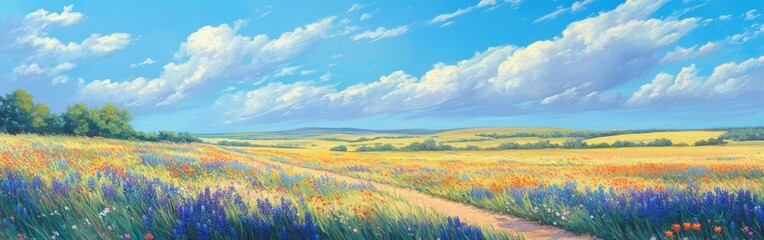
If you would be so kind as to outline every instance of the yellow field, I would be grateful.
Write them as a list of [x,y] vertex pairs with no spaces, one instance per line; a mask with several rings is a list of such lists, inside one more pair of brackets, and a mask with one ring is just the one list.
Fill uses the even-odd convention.
[[[428,139],[458,147],[477,146],[483,148],[495,147],[505,143],[517,143],[521,144],[538,142],[546,139],[552,143],[562,144],[564,141],[576,139],[566,137],[556,138],[521,137],[498,139],[476,136],[476,134],[483,134],[496,133],[500,134],[519,133],[538,133],[569,132],[572,130],[559,128],[472,128],[441,132],[433,134],[423,134],[419,135],[411,134],[388,134],[384,133],[374,134],[357,134],[335,133],[289,140],[276,139],[254,140],[250,139],[228,138],[202,138],[205,142],[216,143],[223,140],[228,141],[245,142],[258,145],[292,145],[303,149],[322,150],[326,150],[332,147],[340,145],[346,145],[351,152],[362,145],[371,146],[378,144],[390,144],[396,147],[402,147],[415,142],[421,142]],[[356,141],[361,138],[369,139],[364,141]],[[235,137],[236,133],[229,136]]]
[[665,138],[669,139],[675,144],[681,144],[683,143],[691,145],[700,140],[706,140],[710,138],[716,138],[724,134],[724,131],[678,131],[674,132],[657,132],[633,134],[626,134],[611,136],[588,139],[585,141],[588,143],[593,144],[605,142],[611,144],[616,141],[650,142],[656,139]]
[[[691,146],[694,141],[720,136],[722,131],[694,131],[627,134],[586,140],[591,142],[626,141],[650,141],[664,137],[689,146],[514,150],[389,151],[353,152],[355,148],[362,145],[391,144],[399,147],[429,139],[457,147],[473,145],[489,148],[509,141],[523,143],[544,140],[559,143],[574,138],[547,138],[525,137],[496,139],[474,136],[478,133],[500,133],[538,131],[559,131],[555,129],[477,129],[451,131],[432,134],[316,134],[297,137],[280,135],[274,140],[241,140],[233,138],[204,138],[209,144],[223,141],[246,142],[257,146],[238,147],[191,144],[148,143],[99,139],[48,137],[0,137],[4,167],[31,177],[41,171],[55,173],[41,178],[52,186],[56,177],[77,185],[75,172],[91,178],[100,171],[116,171],[124,177],[115,186],[127,184],[129,174],[150,174],[160,181],[200,190],[205,186],[264,196],[278,195],[300,203],[300,211],[313,211],[324,236],[335,236],[349,230],[345,224],[333,225],[336,214],[357,213],[360,205],[372,215],[362,213],[352,224],[370,224],[359,232],[368,238],[388,231],[372,231],[377,223],[405,233],[411,226],[395,224],[398,220],[424,221],[423,240],[442,233],[438,221],[453,212],[431,205],[435,202],[449,203],[462,216],[474,219],[473,223],[500,228],[511,225],[496,223],[492,216],[512,216],[525,219],[531,224],[542,223],[577,234],[589,234],[605,239],[638,239],[663,238],[666,231],[691,239],[732,239],[743,236],[759,236],[732,231],[744,227],[763,232],[764,204],[755,195],[764,195],[764,141],[731,142],[725,145]],[[100,180],[90,187],[84,182],[71,188],[90,189],[110,204],[114,197],[106,192],[111,183]],[[380,187],[362,185],[342,185],[327,176],[358,183],[369,181]],[[406,211],[425,213],[428,217],[415,219],[405,215]],[[328,150],[336,145],[347,145],[350,151],[338,152]],[[1,208],[14,212],[18,203],[10,202]],[[364,205],[371,195],[376,196],[374,205]],[[412,194],[405,197],[393,195],[406,191]],[[149,179],[136,175],[145,181],[144,185],[151,187]],[[233,222],[236,228],[244,228],[244,223]],[[248,176],[258,181],[240,182]],[[328,208],[335,201],[343,207]],[[173,225],[173,220],[162,224]]]
[[435,135],[446,137],[473,137],[477,134],[486,134],[495,133],[500,134],[523,133],[546,133],[561,132],[563,133],[573,131],[569,129],[559,128],[471,128],[465,129],[454,130],[442,132]]
[[[205,142],[214,143],[225,140],[230,141],[245,142],[258,145],[294,146],[298,148],[316,150],[327,150],[335,146],[346,145],[350,152],[361,146],[372,146],[376,144],[390,144],[396,147],[403,147],[414,142],[421,142],[428,139],[432,139],[439,143],[443,143],[459,148],[470,146],[477,146],[481,148],[487,148],[496,147],[504,143],[535,143],[541,141],[548,141],[554,144],[561,144],[566,141],[578,139],[570,137],[551,138],[527,137],[502,138],[498,139],[476,136],[476,134],[485,134],[494,133],[501,134],[524,133],[534,133],[543,134],[557,132],[565,133],[573,130],[558,128],[474,128],[448,131],[432,134],[415,135],[411,134],[353,134],[335,133],[297,139],[283,140],[253,140],[229,138],[202,138]],[[670,139],[675,144],[682,144],[693,145],[696,141],[719,137],[725,131],[673,131],[669,132],[658,132],[631,134],[625,134],[587,139],[584,141],[590,144],[596,144],[605,142],[611,144],[616,141],[647,142],[662,138]],[[361,138],[369,139],[364,141],[356,141]]]

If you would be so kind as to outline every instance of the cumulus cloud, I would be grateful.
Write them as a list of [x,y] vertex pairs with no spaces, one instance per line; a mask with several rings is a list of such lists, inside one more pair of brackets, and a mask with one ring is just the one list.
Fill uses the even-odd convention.
[[[683,68],[678,74],[674,75],[664,72],[659,74],[649,83],[643,85],[631,97],[627,103],[628,105],[637,106],[660,102],[661,105],[672,104],[682,104],[691,101],[695,102],[716,100],[721,101],[739,99],[743,96],[747,96],[758,99],[762,98],[760,93],[764,88],[764,83],[760,80],[764,78],[764,56],[756,58],[752,58],[739,63],[731,62],[717,66],[709,76],[701,76],[700,71],[694,64]],[[759,103],[762,101],[751,101]]]
[[754,24],[746,28],[746,30],[742,33],[736,34],[731,36],[727,38],[728,42],[732,43],[733,44],[742,44],[747,42],[753,39],[758,37],[763,31],[764,33],[764,24]]
[[661,61],[663,63],[669,63],[681,61],[686,60],[705,55],[711,53],[715,51],[720,47],[718,43],[709,42],[702,46],[695,45],[689,48],[685,48],[678,46],[672,51],[667,53]]
[[67,82],[61,80],[69,78],[62,74],[76,67],[76,61],[95,58],[107,55],[123,49],[131,42],[130,34],[124,33],[116,33],[105,35],[94,33],[79,43],[75,42],[65,43],[58,39],[48,35],[52,29],[74,26],[82,22],[85,18],[84,14],[73,11],[73,4],[64,7],[60,13],[50,12],[44,9],[40,9],[28,14],[22,19],[9,25],[5,26],[1,30],[6,32],[3,41],[6,45],[0,51],[13,53],[25,56],[24,62],[14,68],[14,74],[18,77],[25,77],[55,79],[54,83]]
[[564,109],[584,103],[588,106],[595,107],[611,104],[615,101],[613,95],[602,93],[629,80],[644,76],[659,62],[653,56],[658,52],[670,46],[698,25],[698,19],[650,19],[651,14],[663,5],[666,1],[640,0],[630,0],[611,11],[570,24],[559,37],[533,43],[525,47],[509,46],[494,47],[451,65],[439,63],[421,77],[417,77],[399,70],[373,81],[354,85],[341,89],[312,82],[273,83],[258,89],[226,95],[218,100],[217,106],[225,111],[230,122],[265,122],[289,119],[354,117],[381,114],[424,112],[436,110],[435,114],[454,111],[469,111],[476,114],[501,115],[522,114],[530,106]]
[[222,82],[248,80],[270,73],[276,68],[298,56],[319,40],[329,36],[333,26],[334,17],[329,17],[282,34],[279,38],[271,39],[265,35],[259,35],[252,37],[239,34],[238,32],[245,22],[239,20],[232,27],[225,23],[218,26],[205,26],[190,35],[180,48],[176,55],[177,61],[166,64],[159,77],[151,79],[142,77],[129,81],[96,80],[88,84],[78,92],[78,96],[82,99],[104,102],[114,102],[131,107],[150,107],[168,105],[176,102],[200,91],[206,86]]
[[356,41],[366,39],[368,39],[372,41],[376,41],[381,39],[386,38],[394,37],[402,35],[409,31],[409,26],[400,26],[395,28],[389,29],[383,27],[379,27],[374,31],[369,30],[352,36],[352,39]]

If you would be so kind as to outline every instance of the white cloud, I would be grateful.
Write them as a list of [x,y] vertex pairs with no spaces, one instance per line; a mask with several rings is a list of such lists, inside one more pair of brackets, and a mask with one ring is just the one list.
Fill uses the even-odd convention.
[[237,89],[235,88],[237,87],[230,86],[218,92],[218,94],[224,93],[231,92]]
[[571,11],[574,12],[578,11],[584,8],[588,5],[595,1],[593,0],[582,0],[584,1],[580,1],[574,2],[571,6]]
[[362,14],[359,18],[360,21],[364,21],[371,18],[374,15],[370,13],[365,13],[363,14]]
[[293,75],[297,73],[297,69],[298,71],[302,66],[303,65],[299,65],[297,66],[288,66],[283,68],[277,72],[273,75],[276,78],[278,78]]
[[726,15],[722,15],[718,17],[718,19],[724,21],[724,20],[728,20],[732,18],[732,15],[730,14]]
[[329,73],[327,73],[321,76],[320,77],[320,81],[324,82],[327,81],[331,80],[334,75],[335,74]]
[[405,34],[409,30],[408,26],[401,26],[391,29],[387,29],[383,27],[379,27],[374,31],[369,30],[365,32],[357,34],[352,36],[352,39],[356,41],[365,39],[369,39],[372,41],[376,41],[380,39],[394,37],[399,36]]
[[699,71],[694,64],[684,68],[676,76],[664,72],[657,75],[650,83],[642,85],[639,90],[632,95],[627,104],[634,106],[644,105],[652,103],[669,104],[681,104],[690,101],[697,103],[698,101],[743,99],[740,97],[748,95],[755,98],[762,98],[760,93],[764,88],[764,82],[760,81],[764,76],[764,56],[757,58],[752,58],[740,63],[730,62],[717,66],[709,76],[700,76]]
[[155,61],[154,60],[150,58],[146,58],[145,60],[139,63],[135,63],[130,65],[130,68],[134,68],[145,65],[150,65],[155,63]]
[[54,83],[66,82],[67,76],[60,75],[76,67],[75,61],[84,60],[107,55],[123,49],[131,42],[130,34],[124,33],[116,33],[105,35],[94,33],[80,43],[74,42],[64,43],[59,39],[48,36],[51,29],[74,26],[82,22],[85,18],[84,14],[73,11],[73,5],[64,6],[61,13],[49,12],[43,9],[39,9],[26,15],[22,20],[15,24],[11,24],[0,30],[6,33],[4,37],[7,46],[0,48],[3,51],[9,51],[25,57],[24,62],[14,68],[14,74],[18,76],[54,79]]
[[733,44],[742,44],[747,42],[759,36],[763,31],[764,33],[764,24],[754,24],[750,26],[742,33],[738,34],[736,34],[727,38],[727,41]]
[[507,46],[494,47],[451,65],[439,63],[421,77],[416,77],[401,71],[396,71],[371,82],[361,83],[340,89],[311,82],[300,82],[288,84],[273,83],[258,89],[230,94],[218,100],[217,105],[226,110],[226,115],[230,122],[262,122],[309,118],[338,118],[400,113],[423,112],[445,113],[467,111],[477,114],[508,115],[526,113],[529,106],[564,109],[602,106],[623,103],[611,94],[601,94],[625,82],[646,75],[659,61],[652,56],[670,46],[698,25],[698,19],[650,19],[651,14],[662,6],[666,1],[642,0],[630,0],[611,11],[570,24],[559,37],[533,43],[525,47]]
[[432,24],[444,22],[452,18],[454,18],[470,12],[475,8],[473,7],[467,7],[469,8],[459,9],[454,12],[441,14],[430,20],[428,22]]
[[359,10],[366,6],[367,5],[363,5],[359,3],[354,3],[356,4],[351,5],[351,7],[347,9],[347,11],[345,12],[349,13]]
[[696,57],[705,55],[711,53],[715,51],[720,47],[718,43],[709,42],[704,45],[699,47],[698,45],[693,46],[689,48],[685,48],[677,46],[673,51],[667,53],[661,61],[663,63],[671,63],[691,59]]
[[748,11],[745,13],[745,20],[753,20],[760,16],[757,9],[753,9]]
[[549,13],[535,20],[534,23],[555,19],[556,18],[567,12],[576,12],[583,9],[588,5],[595,1],[593,0],[585,0],[581,1],[577,1],[571,4],[571,6],[569,7],[558,6],[556,10]]
[[227,24],[216,26],[205,26],[188,36],[187,41],[182,43],[176,57],[184,62],[170,62],[164,66],[164,70],[159,77],[152,79],[138,78],[131,81],[117,82],[108,79],[92,81],[78,92],[79,98],[103,102],[112,102],[135,107],[148,107],[169,105],[205,89],[204,87],[221,82],[248,80],[270,73],[275,68],[298,56],[319,40],[329,36],[332,29],[334,17],[330,17],[283,34],[279,37],[271,40],[265,34],[252,37],[241,35],[237,32],[245,22],[239,21],[232,27]]
[[311,69],[309,70],[304,70],[300,71],[300,75],[303,76],[310,75],[316,72],[316,70]]
[[[448,26],[454,22],[449,20],[453,18],[466,14],[472,11],[480,8],[491,7],[496,7],[498,4],[497,0],[481,0],[477,5],[464,8],[457,9],[456,11],[450,13],[446,13],[440,14],[433,18],[427,21],[431,24],[445,23],[440,26],[442,27]],[[513,6],[516,6],[520,4],[522,0],[506,0],[505,2]]]
[[551,20],[556,18],[569,10],[569,8],[561,8],[561,5],[559,8],[554,11],[535,20],[534,19],[534,23],[543,22],[541,21]]
[[496,4],[497,3],[496,0],[482,0],[478,3],[477,7],[479,8],[488,6],[492,6]]

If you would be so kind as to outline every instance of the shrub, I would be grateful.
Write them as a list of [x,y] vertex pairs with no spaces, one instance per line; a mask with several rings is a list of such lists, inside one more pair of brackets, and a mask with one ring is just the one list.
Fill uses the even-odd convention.
[[340,151],[344,152],[347,151],[347,147],[344,145],[340,145],[330,148],[330,151]]

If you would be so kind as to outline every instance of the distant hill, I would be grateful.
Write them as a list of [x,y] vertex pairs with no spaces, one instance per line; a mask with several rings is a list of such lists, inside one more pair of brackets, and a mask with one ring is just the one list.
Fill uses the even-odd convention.
[[424,135],[435,134],[441,132],[454,130],[452,129],[443,130],[431,129],[404,129],[382,130],[377,130],[353,128],[314,128],[301,128],[289,130],[285,130],[265,132],[251,132],[229,133],[201,134],[195,134],[200,137],[213,138],[255,139],[263,140],[267,139],[274,140],[284,139],[285,140],[289,139],[315,137],[330,134],[344,134],[353,135],[376,134],[391,134],[414,135]]

